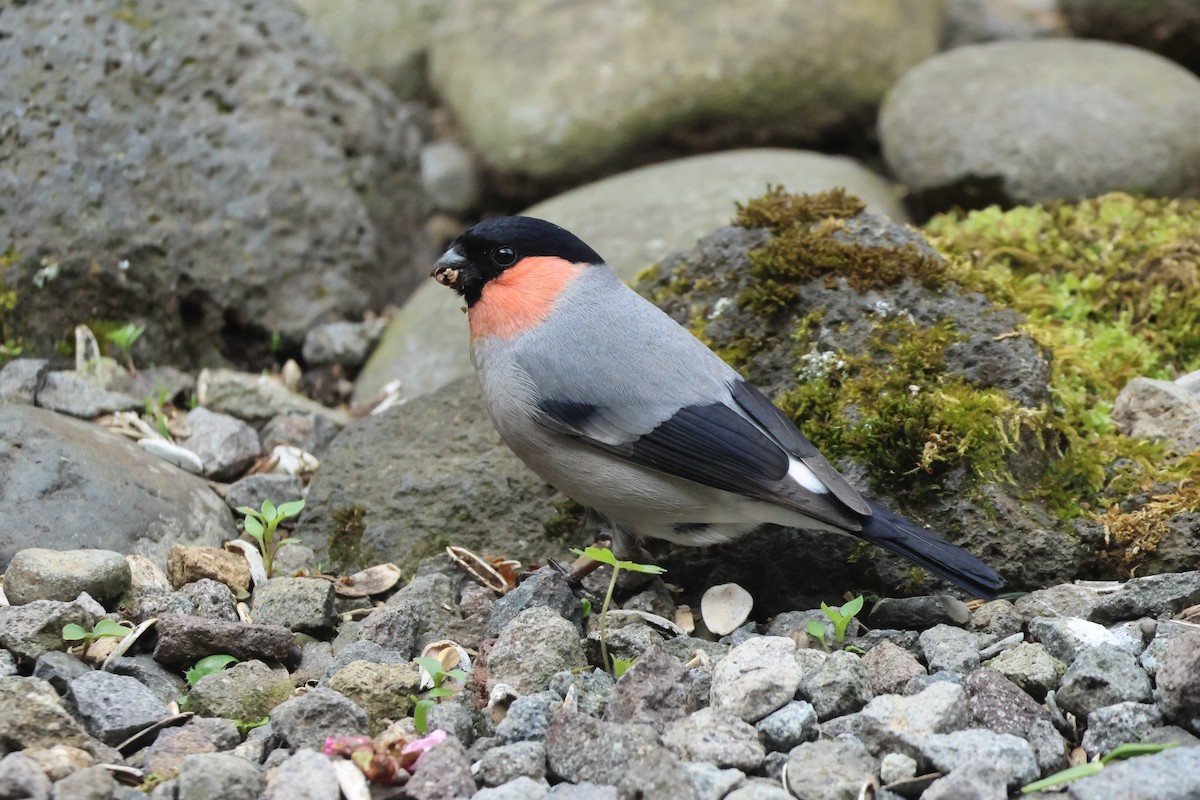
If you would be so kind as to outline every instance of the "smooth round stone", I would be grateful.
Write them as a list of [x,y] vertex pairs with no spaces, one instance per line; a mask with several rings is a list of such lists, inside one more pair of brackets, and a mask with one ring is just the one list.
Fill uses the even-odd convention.
[[1140,49],[1094,41],[1044,40],[1027,42],[1002,42],[964,47],[933,57],[908,73],[891,90],[881,109],[879,126],[885,158],[890,167],[931,212],[957,204],[972,208],[995,203],[1028,204],[1059,199],[1080,199],[1116,190],[1153,196],[1181,196],[1200,190],[1200,79],[1174,63]]
[[[779,185],[792,192],[813,193],[841,187],[860,197],[870,210],[901,222],[908,221],[893,185],[852,159],[800,150],[755,147],[685,158],[640,168],[573,189],[528,208],[523,214],[547,219],[570,230],[598,251],[628,282],[642,269],[672,252],[692,247],[698,239],[732,220],[736,203],[764,194],[768,184]],[[356,383],[353,404],[369,403],[390,380],[401,378],[405,397],[421,396],[471,371],[466,320],[459,295],[430,280],[419,287],[393,319]]]

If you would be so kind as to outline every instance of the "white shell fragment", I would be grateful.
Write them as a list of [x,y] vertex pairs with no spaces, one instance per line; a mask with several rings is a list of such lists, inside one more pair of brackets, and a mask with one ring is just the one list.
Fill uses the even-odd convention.
[[108,670],[114,661],[124,655],[131,647],[148,629],[156,624],[158,618],[150,618],[141,622],[128,634],[119,641],[105,659],[100,670]]
[[[427,644],[422,651],[422,657],[435,658],[441,663],[443,672],[448,672],[458,668],[469,675],[473,668],[469,654],[461,645],[450,640],[440,640]],[[421,666],[420,673],[421,678],[420,687],[421,691],[434,688],[434,682],[432,676]]]
[[724,636],[734,631],[746,621],[753,607],[753,597],[744,589],[733,582],[710,587],[704,594],[701,601],[701,614],[705,624],[711,632],[719,636]]
[[268,579],[261,553],[255,544],[241,539],[236,539],[225,542],[226,551],[236,551],[241,553],[248,563],[252,581],[255,586],[265,583]]
[[401,577],[401,570],[394,563],[386,563],[370,567],[333,583],[337,594],[344,597],[360,598],[384,593],[393,588],[399,581]]
[[330,763],[336,777],[342,796],[348,800],[370,800],[371,796],[368,782],[364,774],[354,762],[344,759],[331,759]]
[[270,456],[271,466],[266,472],[291,475],[295,476],[304,473],[313,473],[318,469],[320,462],[314,455],[300,448],[290,445],[277,445],[273,450]]
[[174,465],[191,473],[199,475],[203,473],[203,464],[196,454],[184,448],[157,438],[146,437],[138,440],[138,445],[145,450]]

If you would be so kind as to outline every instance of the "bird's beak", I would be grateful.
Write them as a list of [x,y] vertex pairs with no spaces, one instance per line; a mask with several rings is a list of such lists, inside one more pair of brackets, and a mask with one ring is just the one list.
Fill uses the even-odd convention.
[[456,289],[460,289],[463,269],[469,265],[467,258],[456,245],[447,250],[435,263],[431,276],[441,284]]

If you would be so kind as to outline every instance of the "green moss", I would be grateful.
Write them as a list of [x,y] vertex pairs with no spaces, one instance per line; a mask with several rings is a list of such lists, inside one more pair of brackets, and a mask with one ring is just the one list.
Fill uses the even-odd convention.
[[571,499],[563,497],[550,503],[555,511],[555,515],[542,524],[547,537],[558,540],[567,540],[574,536],[582,524],[586,510],[583,506]]
[[362,539],[366,529],[365,522],[366,510],[356,504],[334,510],[332,515],[333,525],[328,538],[328,553],[330,562],[341,567],[364,566],[366,560],[362,551]]
[[790,195],[775,187],[765,196],[739,206],[735,223],[744,227],[769,229],[774,236],[750,253],[752,283],[738,297],[739,307],[752,313],[772,315],[783,311],[796,302],[802,282],[824,276],[845,278],[850,286],[860,291],[879,286],[891,285],[910,277],[932,289],[948,283],[945,265],[937,258],[914,247],[869,247],[837,235],[846,220],[864,210],[863,202],[839,189],[814,195]]

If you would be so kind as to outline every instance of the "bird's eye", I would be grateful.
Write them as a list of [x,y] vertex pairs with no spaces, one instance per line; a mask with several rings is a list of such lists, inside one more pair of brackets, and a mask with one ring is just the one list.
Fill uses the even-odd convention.
[[499,266],[504,267],[511,266],[516,260],[516,252],[510,247],[498,247],[492,254],[493,261]]

